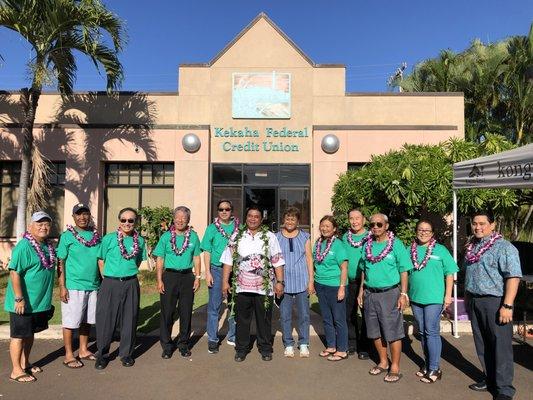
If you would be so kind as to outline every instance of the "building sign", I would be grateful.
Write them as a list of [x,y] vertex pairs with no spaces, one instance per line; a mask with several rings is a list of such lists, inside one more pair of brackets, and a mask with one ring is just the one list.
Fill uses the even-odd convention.
[[299,152],[301,148],[301,141],[309,138],[308,127],[298,130],[294,130],[284,127],[277,129],[270,127],[265,128],[264,131],[246,127],[239,129],[231,127],[225,128],[215,127],[212,133],[213,137],[224,152]]
[[288,73],[279,73],[274,71],[270,73],[232,73],[232,118],[277,119],[289,119],[291,116],[291,75]]

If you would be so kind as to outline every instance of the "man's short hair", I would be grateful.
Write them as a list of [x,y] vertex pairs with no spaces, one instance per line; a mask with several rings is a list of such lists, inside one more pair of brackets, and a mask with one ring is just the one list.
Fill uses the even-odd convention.
[[488,220],[491,224],[495,222],[495,218],[494,213],[492,210],[488,209],[486,210],[482,210],[476,211],[471,214],[471,220],[473,221],[476,216],[486,216]]
[[120,219],[123,213],[129,211],[134,213],[135,215],[136,220],[138,216],[138,213],[136,209],[130,207],[126,207],[122,209],[121,209],[118,214],[118,219]]
[[188,207],[184,206],[177,206],[173,211],[173,218],[179,212],[183,212],[186,216],[188,222],[190,222],[191,215],[191,211]]
[[247,217],[250,211],[255,210],[259,212],[262,217],[263,213],[263,210],[257,205],[252,205],[247,208],[245,213],[245,217]]
[[379,216],[383,219],[385,223],[389,223],[388,216],[382,213],[376,213],[374,214],[369,218],[372,219],[372,217]]

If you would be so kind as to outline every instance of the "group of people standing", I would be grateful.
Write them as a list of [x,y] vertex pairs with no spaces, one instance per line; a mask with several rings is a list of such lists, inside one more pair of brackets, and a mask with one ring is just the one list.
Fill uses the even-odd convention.
[[[255,315],[258,350],[263,361],[271,361],[273,352],[271,327],[273,304],[279,305],[285,358],[309,357],[310,295],[317,294],[327,345],[318,355],[332,362],[342,361],[357,353],[359,359],[367,360],[373,344],[379,362],[368,371],[372,375],[385,374],[384,382],[393,383],[401,380],[400,361],[404,332],[402,311],[410,304],[419,330],[425,361],[416,374],[424,384],[441,380],[440,356],[441,350],[440,317],[444,308],[451,304],[454,275],[458,269],[448,250],[436,242],[433,224],[425,219],[417,222],[414,241],[408,249],[390,230],[387,216],[380,213],[370,216],[368,225],[362,212],[354,208],[348,215],[350,229],[340,238],[337,220],[328,214],[320,220],[318,238],[312,246],[310,234],[299,228],[300,210],[291,206],[282,214],[283,227],[275,234],[262,224],[262,211],[254,205],[246,210],[244,224],[234,217],[232,202],[222,199],[217,205],[217,218],[207,227],[202,241],[189,225],[191,211],[185,206],[175,208],[171,228],[162,235],[153,251],[156,261],[157,286],[161,305],[160,338],[163,359],[170,359],[176,349],[184,358],[192,355],[189,343],[194,294],[201,286],[201,253],[204,252],[205,278],[209,293],[207,312],[208,353],[217,354],[221,342],[218,332],[223,301],[227,300],[228,344],[235,346],[235,361],[243,363],[250,351],[250,326]],[[94,360],[96,369],[106,369],[110,344],[116,329],[120,329],[119,357],[124,367],[134,366],[133,352],[139,307],[140,290],[137,276],[139,265],[147,258],[145,241],[134,228],[139,216],[133,208],[124,208],[118,213],[119,228],[101,238],[91,222],[90,208],[83,203],[73,207],[73,224],[61,235],[57,251],[47,239],[50,232],[51,217],[42,211],[33,214],[25,237],[13,248],[5,307],[10,312],[12,381],[33,382],[40,368],[32,365],[29,360],[34,334],[48,327],[56,261],[58,268],[66,368],[81,368],[86,360]],[[494,231],[494,218],[490,213],[480,212],[472,216],[472,238],[466,246],[466,289],[470,302],[475,345],[487,380],[470,385],[473,390],[491,390],[497,399],[508,399],[513,397],[512,309],[521,273],[517,250]],[[93,354],[87,349],[91,324],[96,324],[97,353]],[[176,341],[171,336],[176,306],[179,314],[180,330]],[[77,358],[72,349],[72,332],[79,329],[80,346]],[[298,342],[293,337],[292,313],[296,302]]]

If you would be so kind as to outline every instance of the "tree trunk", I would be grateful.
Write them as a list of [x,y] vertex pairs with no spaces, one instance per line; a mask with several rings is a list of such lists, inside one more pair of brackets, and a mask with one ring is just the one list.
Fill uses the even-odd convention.
[[22,129],[21,169],[18,194],[16,233],[16,238],[18,242],[21,238],[26,228],[26,218],[27,200],[30,178],[33,143],[33,129],[37,107],[41,91],[31,88],[25,88],[21,90],[21,95],[20,99],[23,110],[24,119]]
[[533,214],[533,205],[529,205],[529,208],[523,221],[520,228],[517,233],[517,236],[515,240],[518,240],[520,236],[526,227],[532,214]]

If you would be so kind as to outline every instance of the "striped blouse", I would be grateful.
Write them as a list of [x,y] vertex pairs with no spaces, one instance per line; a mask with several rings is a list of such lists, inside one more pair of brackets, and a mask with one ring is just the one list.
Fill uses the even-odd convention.
[[276,234],[285,260],[284,273],[285,286],[284,291],[290,294],[299,293],[304,291],[307,289],[309,280],[305,249],[305,245],[310,236],[307,232],[300,230],[297,236],[293,238],[288,238],[283,235],[281,231]]

